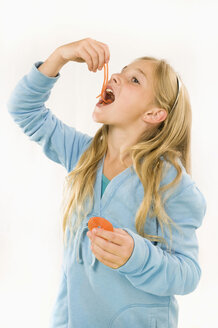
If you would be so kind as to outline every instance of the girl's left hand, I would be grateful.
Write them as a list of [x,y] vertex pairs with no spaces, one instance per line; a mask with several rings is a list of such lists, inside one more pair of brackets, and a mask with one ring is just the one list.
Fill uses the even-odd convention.
[[87,236],[91,239],[91,249],[97,259],[104,264],[114,269],[116,269],[123,265],[127,262],[131,255],[134,247],[134,241],[131,235],[122,229],[114,228],[114,232],[101,229],[97,228],[87,232]]

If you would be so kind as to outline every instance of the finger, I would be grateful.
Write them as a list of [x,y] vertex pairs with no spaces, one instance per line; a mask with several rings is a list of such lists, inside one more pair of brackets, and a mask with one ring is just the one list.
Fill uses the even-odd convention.
[[105,61],[108,62],[109,62],[110,58],[110,53],[108,45],[105,43],[94,40],[92,41],[96,41],[100,46],[104,47],[105,53]]
[[120,228],[113,228],[115,232],[119,233],[123,235],[126,235],[127,233],[127,232]]
[[108,45],[104,43],[94,40],[93,40],[96,44],[99,47],[104,51],[103,62],[101,62],[101,67],[103,67],[105,63],[108,63],[110,59],[110,53]]
[[87,64],[89,70],[92,71],[93,65],[92,57],[91,56],[88,51],[84,48],[81,48],[80,51],[80,57],[82,57],[85,61]]
[[103,261],[102,263],[107,266],[113,269],[117,269],[122,265],[119,265],[112,263],[108,261]]
[[91,249],[94,254],[99,261],[103,263],[103,262],[107,262],[113,265],[116,265],[120,263],[120,257],[117,256],[107,252],[102,249],[97,245],[95,244],[91,244]]
[[99,60],[98,69],[102,69],[102,68],[104,65],[106,61],[106,54],[104,48],[102,46],[98,46],[99,56]]
[[111,262],[104,260],[103,260],[100,258],[99,258],[97,254],[94,254],[97,259],[102,263],[105,265],[114,269],[116,269],[120,267],[120,265],[115,264]]
[[103,237],[94,236],[92,240],[92,245],[96,245],[104,251],[113,255],[119,256],[119,254],[121,254],[123,250],[121,249],[122,247],[109,241],[102,238]]
[[103,44],[105,51],[106,56],[105,57],[107,64],[109,62],[110,58],[110,53],[108,45],[103,43]]
[[97,70],[99,62],[99,54],[97,50],[92,46],[93,45],[89,43],[89,44],[86,45],[86,49],[90,54],[92,58],[93,63],[93,67],[92,70],[95,71]]
[[118,233],[114,231],[110,231],[102,229],[96,229],[96,232],[92,232],[96,235],[100,237],[104,238],[109,241],[110,241],[115,244],[120,245],[120,246],[124,244],[125,240],[123,238],[125,237],[119,233],[118,235]]
[[102,68],[104,65],[106,61],[106,55],[104,47],[101,44],[97,43],[96,42],[95,46],[97,53],[98,51],[99,56],[98,69],[102,69]]

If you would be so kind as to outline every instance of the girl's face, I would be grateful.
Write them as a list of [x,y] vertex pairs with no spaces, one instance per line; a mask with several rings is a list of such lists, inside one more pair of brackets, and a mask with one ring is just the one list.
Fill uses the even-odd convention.
[[111,86],[115,94],[115,99],[113,103],[99,107],[96,106],[92,115],[93,119],[97,122],[121,127],[132,125],[143,124],[143,116],[154,98],[152,86],[152,73],[153,63],[145,60],[138,60],[124,67],[120,73],[112,74],[111,78],[108,84]]

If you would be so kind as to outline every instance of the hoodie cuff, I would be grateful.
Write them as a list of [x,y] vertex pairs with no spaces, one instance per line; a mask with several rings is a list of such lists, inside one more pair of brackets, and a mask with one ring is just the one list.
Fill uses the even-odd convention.
[[118,268],[113,270],[117,271],[122,274],[129,274],[134,273],[140,270],[140,266],[141,268],[147,260],[149,255],[149,249],[147,244],[146,243],[146,239],[139,235],[128,228],[121,228],[131,235],[134,241],[134,247],[132,253],[130,257],[125,264]]
[[38,61],[34,63],[27,77],[28,81],[32,85],[36,86],[40,88],[43,88],[43,90],[48,89],[48,90],[52,88],[55,83],[60,77],[60,73],[57,74],[56,77],[48,77],[38,70],[38,67],[43,63],[45,63],[42,61]]

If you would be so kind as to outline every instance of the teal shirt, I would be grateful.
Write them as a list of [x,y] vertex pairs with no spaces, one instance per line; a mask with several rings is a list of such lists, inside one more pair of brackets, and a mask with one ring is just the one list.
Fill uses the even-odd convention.
[[110,181],[103,173],[102,176],[102,181],[101,194],[101,198],[107,186]]

